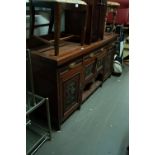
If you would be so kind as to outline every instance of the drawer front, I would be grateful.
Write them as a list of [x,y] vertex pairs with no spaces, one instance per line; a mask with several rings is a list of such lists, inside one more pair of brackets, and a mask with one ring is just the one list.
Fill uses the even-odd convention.
[[81,59],[78,59],[67,64],[60,68],[59,71],[60,75],[61,75],[65,74],[71,70],[72,70],[81,66],[83,62],[83,61],[82,57]]

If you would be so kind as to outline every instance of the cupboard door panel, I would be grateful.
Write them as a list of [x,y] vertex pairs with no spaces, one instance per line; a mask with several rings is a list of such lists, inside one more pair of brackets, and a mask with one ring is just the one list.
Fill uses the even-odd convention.
[[77,103],[78,103],[79,86],[80,76],[80,75],[78,74],[76,75],[70,79],[64,82],[63,83],[63,99],[64,97],[63,110],[64,112],[68,110],[71,106]]
[[86,67],[85,65],[84,78],[86,80],[87,80],[91,78],[92,76],[93,78],[94,72],[94,63],[90,63],[92,64],[88,64]]
[[94,53],[91,53],[85,57],[84,58],[83,66],[84,64],[83,68],[85,69],[83,70],[84,82],[85,83],[93,78],[94,78],[95,74],[95,67],[96,63],[95,65],[96,61],[96,58]]
[[69,115],[79,107],[80,107],[81,97],[81,93],[80,89],[81,83],[81,70],[82,70],[81,66],[78,66],[78,67],[71,69],[66,72],[62,74],[60,74],[60,88],[61,112],[62,121],[66,119]]
[[100,51],[100,54],[97,55],[96,66],[96,73],[101,72],[99,71],[103,71],[104,63],[104,59],[106,54],[106,50],[102,48]]

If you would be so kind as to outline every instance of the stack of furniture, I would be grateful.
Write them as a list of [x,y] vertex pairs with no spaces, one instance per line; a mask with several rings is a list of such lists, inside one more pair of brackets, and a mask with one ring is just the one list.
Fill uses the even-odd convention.
[[[69,32],[74,35],[79,35],[82,25],[80,20],[82,16],[78,16],[78,13],[86,15],[86,20],[82,20],[86,23],[86,28],[84,32],[83,36],[87,36],[84,40],[82,45],[78,38],[73,38],[58,46],[58,54],[55,54],[57,48],[52,48],[50,45],[46,46],[42,45],[42,46],[37,45],[35,41],[28,42],[29,47],[32,51],[32,61],[34,80],[34,84],[36,93],[44,97],[48,97],[50,106],[51,116],[51,123],[53,128],[59,130],[61,125],[76,109],[80,109],[81,106],[84,102],[98,87],[102,86],[103,82],[111,75],[113,68],[113,57],[116,50],[115,43],[117,40],[117,34],[104,34],[104,27],[106,8],[106,1],[94,1],[85,0],[87,3],[88,13],[87,15],[87,11],[83,11],[74,12],[70,11],[66,13],[65,20],[65,25],[69,25],[66,28],[66,32]],[[42,110],[37,117],[46,115]],[[61,3],[61,0],[59,2],[61,6],[65,5],[67,8],[68,3]],[[48,6],[49,6],[48,0],[41,0]],[[79,21],[75,23],[75,19],[72,17],[77,17],[76,20]],[[76,27],[72,28],[73,22]],[[74,8],[76,5],[74,3]],[[59,41],[61,38],[59,36]]]

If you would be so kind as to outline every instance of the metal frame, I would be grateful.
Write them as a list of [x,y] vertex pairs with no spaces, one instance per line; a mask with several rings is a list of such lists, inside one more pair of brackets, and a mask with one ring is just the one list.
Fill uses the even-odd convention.
[[[48,98],[45,98],[35,94],[34,92],[32,68],[31,61],[31,57],[30,52],[31,51],[27,50],[27,58],[28,68],[30,72],[30,83],[32,91],[33,92],[27,91],[26,95],[27,99],[26,106],[26,117],[28,117],[28,121],[26,123],[26,130],[30,132],[33,131],[33,135],[35,132],[38,138],[38,136],[39,136],[38,140],[32,144],[32,146],[26,150],[26,154],[28,155],[32,155],[35,154],[38,149],[43,145],[45,141],[50,140],[51,140],[51,136],[52,136],[51,132],[50,113],[49,106],[49,102]],[[35,111],[37,109],[43,105],[44,104],[46,104],[46,109],[48,125],[48,131],[45,131],[42,127],[35,123],[31,120],[30,121],[29,115]],[[42,129],[43,133],[39,133],[38,132],[38,131],[34,131],[33,126],[34,126],[39,129],[41,129]],[[28,137],[26,140],[28,141]],[[40,132],[41,130],[39,131]]]
[[[31,155],[35,154],[38,149],[42,146],[45,141],[50,140],[51,140],[51,134],[52,136],[51,131],[50,116],[49,107],[49,103],[48,98],[44,98],[37,95],[34,95],[36,99],[37,98],[41,100],[33,106],[29,107],[27,111],[26,112],[26,116],[30,116],[28,115],[30,114],[42,105],[45,104],[46,104],[47,117],[48,121],[48,132],[44,134],[41,136],[40,137],[31,147],[29,150],[28,148],[27,155],[31,154]],[[30,127],[32,123],[31,120],[28,120],[26,124],[29,128]],[[33,95],[32,93],[28,92],[30,96]],[[27,129],[28,131],[28,128]]]

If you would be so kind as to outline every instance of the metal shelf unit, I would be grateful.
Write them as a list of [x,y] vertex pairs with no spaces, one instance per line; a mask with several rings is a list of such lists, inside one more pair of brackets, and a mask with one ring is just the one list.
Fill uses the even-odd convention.
[[[28,92],[27,95],[27,101],[26,114],[27,118],[26,127],[26,151],[27,155],[31,155],[35,154],[35,153],[42,145],[45,141],[50,140],[51,140],[51,129],[50,118],[49,105],[48,98],[44,98],[37,95],[32,96],[34,95],[32,93]],[[48,123],[48,130],[44,128],[40,125],[34,122],[28,117],[30,114],[44,104],[46,104],[47,117]],[[32,97],[35,97],[35,104],[33,101],[34,98]]]
[[[45,98],[35,94],[34,92],[33,79],[32,69],[31,62],[31,55],[29,50],[28,49],[26,54],[27,76],[27,80],[26,78],[27,86],[29,83],[29,87],[27,87],[26,96],[26,153],[27,155],[31,155],[35,154],[38,149],[43,145],[45,141],[50,140],[51,140],[51,129],[50,118],[49,103],[48,98]],[[43,105],[47,106],[46,107],[46,111],[47,119],[48,129],[42,126],[41,123],[35,121],[31,118],[31,114],[34,112]]]

